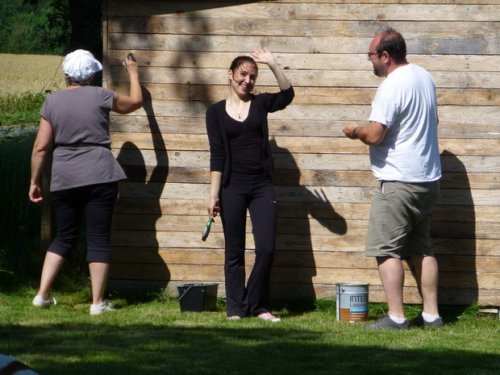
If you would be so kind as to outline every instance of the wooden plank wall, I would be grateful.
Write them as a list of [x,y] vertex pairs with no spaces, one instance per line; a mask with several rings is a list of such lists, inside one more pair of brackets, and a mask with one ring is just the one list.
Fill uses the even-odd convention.
[[[227,95],[227,70],[231,59],[256,47],[269,47],[296,87],[296,97],[291,107],[269,117],[276,168],[276,182],[279,201],[279,231],[272,280],[272,298],[334,298],[336,282],[369,282],[371,302],[384,300],[374,259],[363,256],[370,197],[375,186],[365,145],[344,138],[341,130],[347,120],[366,121],[379,79],[373,75],[366,53],[373,34],[389,25],[402,32],[407,42],[410,62],[419,64],[432,72],[438,87],[440,125],[439,131],[443,170],[442,197],[434,215],[432,235],[440,266],[440,303],[500,305],[500,55],[500,5],[498,0],[435,0],[415,1],[378,0],[178,1],[153,1],[109,0],[104,2],[104,85],[115,90],[128,90],[121,62],[128,51],[134,52],[141,68],[141,80],[147,93],[144,108],[129,116],[112,116],[112,149],[128,173],[129,179],[122,184],[113,235],[114,259],[111,276],[111,286],[141,288],[168,287],[187,282],[220,282],[219,294],[223,294],[223,238],[219,219],[206,243],[199,240],[206,218],[209,175],[209,157],[204,118],[207,107]],[[256,91],[274,91],[278,85],[267,67],[261,67]],[[420,303],[412,274],[405,281],[405,301]],[[248,268],[253,261],[251,227],[248,223]]]

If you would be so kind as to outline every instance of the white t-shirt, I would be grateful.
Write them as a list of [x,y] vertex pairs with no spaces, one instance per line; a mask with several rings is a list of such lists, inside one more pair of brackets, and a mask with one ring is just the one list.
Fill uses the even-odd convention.
[[384,180],[408,182],[426,182],[438,180],[441,176],[441,166],[440,162],[437,129],[438,122],[435,86],[432,76],[423,68],[414,64],[409,64],[398,68],[391,72],[381,84],[372,103],[372,109],[369,120],[384,124],[388,128],[384,139],[380,144],[370,146],[370,159],[374,176],[379,180]]

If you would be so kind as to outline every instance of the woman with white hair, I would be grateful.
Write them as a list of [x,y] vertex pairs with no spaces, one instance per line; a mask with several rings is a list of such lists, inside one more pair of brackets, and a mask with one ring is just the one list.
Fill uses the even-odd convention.
[[38,133],[33,147],[31,165],[31,179],[29,191],[29,199],[36,204],[43,200],[41,181],[42,171],[48,156],[52,153],[52,164],[50,188],[51,198],[55,213],[57,229],[56,236],[48,248],[43,265],[39,290],[32,302],[36,307],[48,307],[57,303],[50,293],[53,282],[65,259],[75,245],[81,220],[85,216],[86,224],[87,258],[91,278],[92,294],[91,315],[99,315],[113,310],[111,303],[104,298],[111,256],[110,241],[111,226],[114,209],[118,193],[118,181],[127,177],[110,151],[109,120],[109,112],[113,111],[123,114],[130,113],[142,106],[142,95],[138,75],[138,68],[133,56],[129,55],[123,64],[130,78],[130,95],[119,94],[108,89],[90,85],[96,73],[102,70],[102,65],[89,51],[77,50],[64,57],[63,68],[67,85],[65,89],[52,94],[47,97],[40,112],[41,117]]

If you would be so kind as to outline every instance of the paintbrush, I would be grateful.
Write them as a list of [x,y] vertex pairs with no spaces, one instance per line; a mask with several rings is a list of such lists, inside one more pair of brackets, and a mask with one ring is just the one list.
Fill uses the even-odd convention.
[[210,232],[211,226],[214,220],[215,219],[211,216],[210,216],[205,226],[204,227],[202,234],[202,241],[205,241],[207,238]]

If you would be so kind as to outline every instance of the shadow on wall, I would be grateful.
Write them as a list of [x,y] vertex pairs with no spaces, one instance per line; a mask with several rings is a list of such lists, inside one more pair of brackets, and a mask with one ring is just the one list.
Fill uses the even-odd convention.
[[159,254],[159,245],[156,234],[156,222],[162,216],[161,197],[168,175],[169,169],[168,156],[164,140],[159,128],[153,108],[151,95],[147,89],[143,88],[143,107],[146,113],[154,150],[155,160],[145,161],[140,149],[133,142],[125,142],[118,155],[117,159],[127,175],[127,180],[121,183],[120,194],[117,204],[114,228],[113,248],[115,261],[111,267],[110,284],[110,289],[155,291],[165,289],[170,279],[170,274],[168,266]]
[[441,182],[441,197],[433,213],[433,221],[431,225],[431,239],[439,266],[439,304],[457,305],[456,317],[460,316],[467,306],[478,301],[478,286],[476,264],[476,241],[475,210],[470,185],[466,168],[457,156],[445,149],[441,155],[443,175]]
[[[440,302],[449,303],[455,301],[460,305],[468,305],[478,302],[478,287],[476,263],[477,252],[476,245],[477,234],[475,209],[468,174],[464,164],[456,155],[444,149],[441,155],[443,169],[442,190],[442,197],[445,204],[448,197],[455,204],[450,207],[451,212],[447,212],[442,220],[431,232],[431,238],[449,238],[447,249],[436,245],[439,263],[441,268],[440,277]],[[439,259],[442,253],[444,259]]]
[[[191,102],[202,100],[206,112],[211,102],[222,99],[223,98],[213,98],[206,82],[200,74],[200,70],[197,66],[198,58],[211,48],[208,38],[196,38],[193,40],[184,40],[179,42],[178,49],[184,53],[178,53],[173,64],[173,68],[191,67],[192,79],[194,83],[188,81],[185,86],[187,100]],[[201,35],[210,35],[210,29],[205,18],[194,16],[191,12],[186,18],[189,25],[189,30]]]
[[[278,146],[276,140],[272,139],[270,144],[276,160],[279,156],[279,164],[285,168],[277,168],[274,179],[278,202],[278,226],[275,257],[273,269],[273,274],[287,283],[272,283],[271,289],[284,298],[298,301],[301,309],[309,310],[315,308],[316,294],[314,284],[314,278],[316,274],[316,266],[310,228],[309,215],[333,234],[344,234],[348,231],[345,219],[336,212],[323,191],[311,191],[300,183],[301,174],[293,156],[287,149]],[[279,186],[286,186],[286,191],[280,190]],[[294,197],[299,199],[289,199]]]

